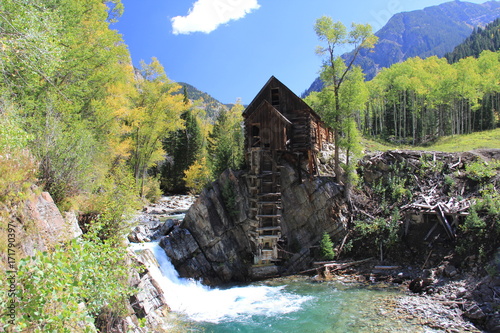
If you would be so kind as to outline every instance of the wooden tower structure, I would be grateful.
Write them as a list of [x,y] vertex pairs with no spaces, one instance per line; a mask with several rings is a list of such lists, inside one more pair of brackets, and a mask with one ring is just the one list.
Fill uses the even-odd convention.
[[281,222],[282,218],[280,166],[281,157],[285,154],[292,154],[299,164],[306,163],[309,174],[315,174],[317,170],[317,152],[321,150],[323,142],[332,142],[332,132],[321,120],[319,116],[299,97],[277,79],[273,75],[243,112],[245,132],[245,157],[248,170],[248,179],[250,191],[250,218],[253,222],[251,236],[255,244],[254,265],[272,265],[280,260],[279,245],[281,238]]

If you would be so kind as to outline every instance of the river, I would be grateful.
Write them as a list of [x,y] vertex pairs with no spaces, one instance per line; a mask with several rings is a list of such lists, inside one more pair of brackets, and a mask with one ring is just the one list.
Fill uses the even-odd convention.
[[190,279],[179,278],[178,274],[163,250],[156,242],[130,245],[135,252],[147,248],[153,252],[160,266],[150,265],[151,274],[159,283],[165,294],[167,302],[178,319],[182,323],[183,331],[192,332],[214,332],[219,333],[232,332],[307,332],[311,333],[326,332],[438,332],[410,320],[406,316],[398,315],[394,307],[394,300],[404,292],[399,289],[378,284],[372,285],[336,282],[316,282],[306,277],[293,277],[274,279],[262,282],[224,288],[210,288]]

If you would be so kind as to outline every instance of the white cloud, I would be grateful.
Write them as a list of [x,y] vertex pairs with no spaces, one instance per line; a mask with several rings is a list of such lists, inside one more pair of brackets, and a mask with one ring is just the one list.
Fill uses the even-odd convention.
[[200,32],[209,33],[215,30],[219,25],[224,24],[232,20],[237,20],[242,18],[253,10],[260,8],[257,0],[198,0],[189,11],[188,16],[177,16],[172,19],[173,34],[188,34],[194,32]]

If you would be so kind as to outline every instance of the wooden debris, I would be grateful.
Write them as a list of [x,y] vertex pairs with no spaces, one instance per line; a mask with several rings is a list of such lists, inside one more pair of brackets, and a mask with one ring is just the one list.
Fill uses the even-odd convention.
[[375,258],[369,258],[361,260],[350,262],[340,262],[334,261],[318,262],[314,262],[313,265],[318,267],[299,272],[299,274],[304,274],[316,271],[319,273],[322,270],[326,270],[328,269],[330,273],[333,272],[345,269],[349,267],[350,267],[362,264],[373,260]]
[[454,240],[456,236],[447,220],[445,216],[442,208],[440,203],[439,202],[436,206],[436,210],[439,221],[442,223],[447,234],[450,239]]

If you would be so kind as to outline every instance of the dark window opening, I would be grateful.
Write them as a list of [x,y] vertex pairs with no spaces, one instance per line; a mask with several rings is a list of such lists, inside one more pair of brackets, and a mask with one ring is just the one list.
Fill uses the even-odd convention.
[[259,128],[259,127],[254,125],[253,127],[252,125],[252,136],[259,136],[260,129]]
[[279,88],[272,88],[271,91],[271,104],[274,106],[279,106],[280,102],[279,93]]
[[251,128],[251,135],[252,139],[251,143],[252,147],[258,147],[260,144],[260,130],[259,126],[255,125],[254,124]]

